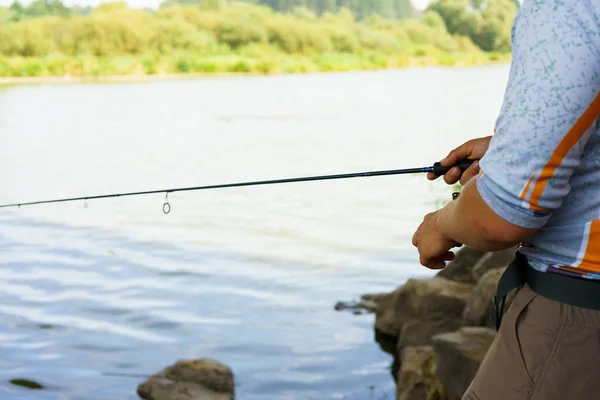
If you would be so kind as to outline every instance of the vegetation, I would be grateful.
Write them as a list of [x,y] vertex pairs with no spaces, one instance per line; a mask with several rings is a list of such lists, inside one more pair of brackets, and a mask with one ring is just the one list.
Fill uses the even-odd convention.
[[[294,10],[303,8],[310,10],[319,16],[325,13],[336,13],[343,9],[350,10],[358,19],[362,19],[374,14],[378,14],[385,18],[407,18],[414,15],[414,10],[410,0],[245,0],[246,2],[258,4],[267,6],[278,12],[293,12]],[[162,7],[178,4],[199,5],[203,4],[206,0],[168,0],[163,3]]]
[[511,50],[510,35],[513,21],[519,5],[518,0],[438,0],[429,5],[429,10],[435,12],[441,16],[445,23],[449,33],[467,36],[478,46],[485,51],[498,51],[507,52]]
[[96,8],[68,8],[59,0],[36,0],[27,6],[16,2],[8,8],[0,6],[0,76],[65,76],[146,75],[176,73],[256,73],[336,71],[393,68],[415,65],[443,65],[472,64],[509,59],[511,23],[517,8],[513,0],[437,0],[420,16],[402,18],[414,13],[408,0],[254,0],[231,2],[220,0],[168,0],[157,10],[128,9],[124,2],[105,3]]

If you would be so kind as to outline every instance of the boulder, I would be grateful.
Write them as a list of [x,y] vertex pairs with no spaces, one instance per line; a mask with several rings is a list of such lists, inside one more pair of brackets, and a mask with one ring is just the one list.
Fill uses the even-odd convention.
[[419,319],[412,319],[405,322],[402,327],[397,345],[397,353],[400,354],[404,348],[411,346],[422,346],[432,344],[432,337],[437,334],[455,331],[464,325],[462,319],[463,318],[421,318]]
[[487,253],[482,251],[467,247],[464,247],[456,252],[455,258],[442,270],[436,275],[439,277],[458,282],[473,284],[477,281],[473,276],[472,271],[475,264]]
[[142,399],[149,400],[232,400],[234,396],[234,377],[230,368],[213,360],[205,359],[187,360],[180,361],[152,376],[146,381],[138,386],[137,393]]
[[433,337],[434,348],[437,368],[435,374],[445,389],[449,400],[460,400],[472,381],[483,359],[494,339],[496,331],[492,329],[483,327],[464,327],[455,332],[441,334]]
[[375,340],[383,351],[393,356],[396,362],[397,360],[397,349],[398,337],[394,336],[388,335],[376,329],[375,330]]
[[430,279],[412,279],[395,291],[385,296],[380,297],[377,306],[375,328],[386,335],[399,336],[406,321],[422,318],[431,319],[440,318],[461,319],[467,300],[471,293],[472,285],[452,281],[438,277]]
[[[464,325],[479,326],[484,326],[495,327],[491,318],[491,305],[492,299],[495,295],[498,282],[506,268],[496,268],[486,272],[474,288],[471,295],[467,301],[463,315]],[[508,303],[504,309],[508,310]]]
[[487,271],[498,268],[506,267],[514,260],[517,246],[501,251],[487,253],[481,257],[473,267],[472,270],[473,279],[478,282]]
[[436,369],[434,349],[430,346],[421,346],[417,347],[408,347],[403,350],[401,354],[400,368],[398,373],[397,400],[440,400],[444,398],[444,390],[436,376]]

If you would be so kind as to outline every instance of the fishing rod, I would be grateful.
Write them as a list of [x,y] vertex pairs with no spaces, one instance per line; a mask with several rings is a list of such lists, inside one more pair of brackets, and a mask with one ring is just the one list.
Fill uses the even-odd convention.
[[[87,201],[91,200],[111,198],[165,193],[165,201],[163,205],[163,212],[169,215],[171,208],[168,198],[168,193],[240,187],[279,184],[301,182],[368,177],[422,173],[427,173],[431,172],[438,176],[445,175],[452,167],[443,167],[439,162],[430,167],[415,168],[394,170],[387,170],[342,174],[293,178],[235,183],[191,187],[154,190],[124,193],[88,196],[28,202],[16,203],[0,205],[0,208],[9,208],[47,204],[80,201],[84,201],[84,207],[87,208]],[[470,167],[474,160],[464,160],[455,165],[464,171]]]

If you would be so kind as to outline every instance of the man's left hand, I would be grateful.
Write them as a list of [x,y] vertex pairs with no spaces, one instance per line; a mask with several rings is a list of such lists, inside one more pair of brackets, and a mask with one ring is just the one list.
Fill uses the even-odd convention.
[[412,242],[415,247],[417,247],[420,255],[420,263],[425,267],[436,270],[442,269],[446,266],[445,261],[454,260],[455,254],[449,250],[455,247],[458,243],[448,238],[440,233],[437,227],[437,218],[439,211],[426,215],[423,222],[414,234]]

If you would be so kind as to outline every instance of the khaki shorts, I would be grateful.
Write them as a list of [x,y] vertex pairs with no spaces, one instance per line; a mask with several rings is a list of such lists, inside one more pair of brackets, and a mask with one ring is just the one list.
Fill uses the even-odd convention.
[[476,376],[464,396],[462,400],[543,400],[600,399],[600,311],[591,310],[569,306],[549,300],[537,294],[526,285],[516,295],[513,302],[503,318],[500,330],[477,372]]

